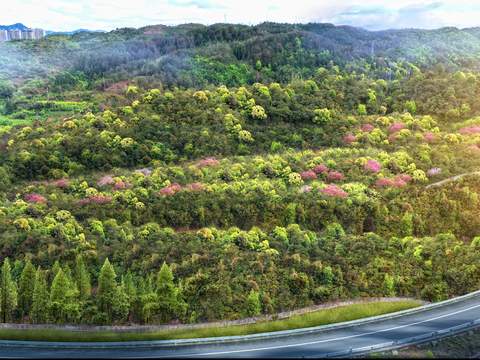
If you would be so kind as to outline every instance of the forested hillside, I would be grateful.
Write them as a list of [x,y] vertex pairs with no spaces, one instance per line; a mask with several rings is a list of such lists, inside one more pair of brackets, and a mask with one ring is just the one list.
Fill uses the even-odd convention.
[[480,164],[480,75],[477,71],[480,42],[478,29],[407,30],[374,32],[325,24],[292,25],[267,23],[255,26],[227,25],[152,26],[140,29],[123,29],[108,33],[81,33],[71,36],[51,36],[41,41],[0,44],[2,63],[0,87],[0,257],[3,262],[0,274],[0,313],[2,322],[107,324],[185,322],[238,318],[276,312],[339,299],[369,296],[411,296],[434,301],[476,290],[480,284],[479,179],[472,175],[436,188],[425,186],[455,175],[477,171]]

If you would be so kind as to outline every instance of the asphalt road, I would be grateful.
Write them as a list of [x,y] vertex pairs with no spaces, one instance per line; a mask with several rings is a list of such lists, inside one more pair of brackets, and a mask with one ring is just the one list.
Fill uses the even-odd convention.
[[400,341],[413,337],[419,336],[469,323],[473,320],[480,320],[480,292],[475,296],[434,308],[428,308],[419,312],[409,313],[393,318],[385,318],[359,325],[345,327],[307,334],[301,334],[256,340],[189,345],[171,345],[165,346],[165,342],[93,343],[66,343],[68,344],[29,342],[0,341],[0,357],[72,358],[101,357],[137,357],[145,358],[154,357],[193,357],[200,358],[223,357],[324,357],[339,352],[351,349],[355,352],[360,349],[393,341]]

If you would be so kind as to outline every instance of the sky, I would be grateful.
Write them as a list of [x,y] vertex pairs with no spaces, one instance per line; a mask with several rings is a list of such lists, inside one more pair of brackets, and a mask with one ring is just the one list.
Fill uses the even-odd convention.
[[156,24],[174,25],[185,23],[197,23],[210,24],[222,22],[249,24],[256,24],[266,21],[296,23],[323,22],[361,27],[371,30],[378,30],[396,28],[421,28],[430,29],[448,26],[453,26],[461,28],[480,26],[480,0],[363,0],[179,0],[9,0],[0,5],[0,24],[7,25],[20,22],[30,27],[37,27],[57,31],[67,31],[82,28],[93,30],[111,30],[124,27],[139,27]]

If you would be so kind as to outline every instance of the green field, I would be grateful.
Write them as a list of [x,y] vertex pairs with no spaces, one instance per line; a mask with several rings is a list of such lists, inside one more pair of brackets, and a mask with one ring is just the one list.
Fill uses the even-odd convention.
[[224,336],[234,336],[303,328],[324,325],[359,319],[413,308],[422,305],[419,301],[408,300],[408,301],[366,303],[342,306],[290,317],[284,320],[267,321],[253,324],[199,329],[186,329],[153,331],[140,333],[126,332],[121,333],[109,331],[65,331],[57,329],[0,329],[0,339],[7,340],[68,341],[126,341],[159,340],[217,337]]

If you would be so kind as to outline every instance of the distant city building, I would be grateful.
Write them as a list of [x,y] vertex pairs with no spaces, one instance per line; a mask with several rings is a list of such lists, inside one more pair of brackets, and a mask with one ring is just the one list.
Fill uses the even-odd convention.
[[10,30],[8,31],[9,35],[9,40],[21,40],[22,38],[22,31],[20,30]]
[[34,39],[40,39],[44,37],[45,37],[46,33],[45,30],[41,29],[33,29],[34,37]]
[[13,30],[0,30],[0,42],[6,41],[17,40],[38,40],[46,36],[46,32],[42,29],[27,29],[25,30],[15,29]]

